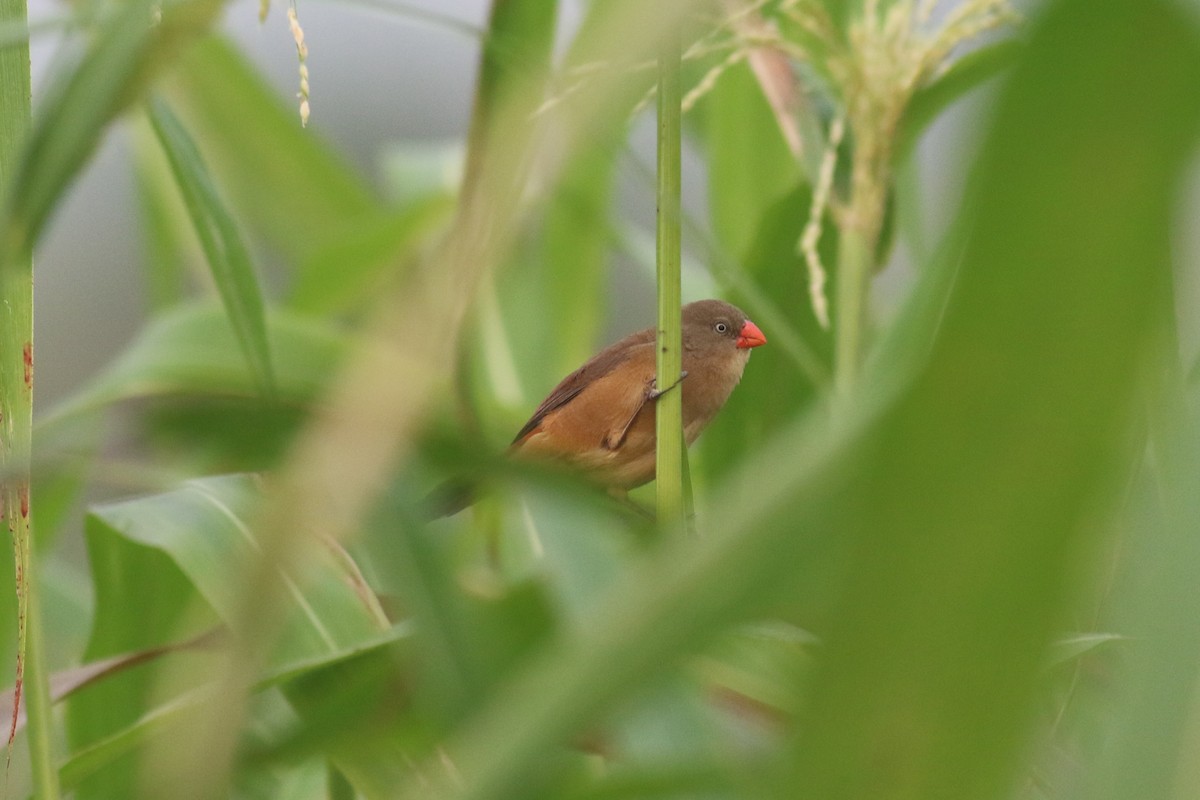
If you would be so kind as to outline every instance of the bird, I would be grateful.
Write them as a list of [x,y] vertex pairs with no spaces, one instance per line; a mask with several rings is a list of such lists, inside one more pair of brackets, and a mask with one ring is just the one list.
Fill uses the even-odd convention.
[[[560,382],[540,404],[509,446],[514,457],[563,463],[612,490],[627,491],[654,479],[656,443],[655,401],[673,386],[661,391],[655,386],[657,329],[648,326],[608,346]],[[681,377],[683,433],[689,447],[724,405],[742,376],[752,349],[767,343],[765,335],[738,307],[710,298],[682,306],[682,330]]]
[[[684,440],[689,447],[725,404],[742,376],[752,349],[766,344],[765,333],[736,306],[713,298],[685,304],[681,309],[681,378],[673,385],[661,390],[656,385],[656,327],[648,327],[635,332],[606,347],[556,385],[520,429],[507,450],[513,459],[561,464],[609,490],[618,497],[656,477],[656,400],[668,391],[680,389]],[[433,517],[452,515],[473,502],[471,489],[461,484],[447,483],[425,498]]]

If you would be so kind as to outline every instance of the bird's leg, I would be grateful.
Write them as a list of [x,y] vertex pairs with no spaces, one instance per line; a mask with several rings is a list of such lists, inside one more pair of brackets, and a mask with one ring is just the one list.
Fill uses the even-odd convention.
[[616,487],[608,487],[608,493],[616,502],[639,518],[653,522],[657,519],[654,512],[642,506],[630,498],[627,489]]
[[663,395],[680,385],[688,375],[688,371],[682,371],[679,379],[670,386],[660,391],[655,387],[656,379],[651,380],[647,396],[649,400],[656,400]]

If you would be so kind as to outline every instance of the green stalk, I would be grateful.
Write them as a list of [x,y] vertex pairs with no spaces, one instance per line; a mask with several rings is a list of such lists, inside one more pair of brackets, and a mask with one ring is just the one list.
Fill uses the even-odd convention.
[[836,310],[834,384],[837,395],[843,400],[849,397],[857,384],[864,358],[869,320],[869,292],[876,265],[876,256],[887,203],[891,156],[886,137],[879,134],[878,113],[869,107],[850,112],[849,120],[856,139],[851,169],[850,194],[848,204],[839,222],[838,284]]
[[[36,798],[59,798],[58,779],[51,742],[52,721],[47,676],[42,656],[30,520],[30,470],[32,442],[33,322],[33,281],[32,252],[26,247],[0,261],[0,365],[0,475],[4,476],[0,510],[13,542],[18,609],[17,698],[26,697],[28,721],[27,732]],[[28,40],[24,39],[0,50],[0,186],[10,185],[31,127],[31,79]],[[26,0],[0,0],[0,25],[27,26]]]
[[678,29],[673,29],[664,36],[659,56],[658,94],[657,203],[657,322],[656,387],[665,392],[656,400],[656,482],[658,519],[669,529],[677,529],[684,519],[683,467],[684,449],[682,426],[681,355],[681,108],[680,41]]
[[871,249],[862,232],[854,229],[843,228],[838,257],[838,277],[839,283],[836,302],[835,361],[834,383],[837,394],[844,399],[850,395],[857,380],[862,357],[866,310],[866,293],[872,268]]

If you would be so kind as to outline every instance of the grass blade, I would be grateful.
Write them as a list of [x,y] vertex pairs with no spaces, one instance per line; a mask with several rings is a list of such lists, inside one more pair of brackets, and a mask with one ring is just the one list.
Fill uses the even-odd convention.
[[275,387],[262,295],[249,252],[241,237],[237,225],[225,206],[210,178],[205,164],[189,134],[164,101],[154,98],[148,105],[149,118],[170,164],[232,327],[251,371],[264,395],[273,395]]

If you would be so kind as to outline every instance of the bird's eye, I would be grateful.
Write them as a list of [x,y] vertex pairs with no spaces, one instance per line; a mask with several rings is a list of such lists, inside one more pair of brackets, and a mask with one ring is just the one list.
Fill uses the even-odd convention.
[[728,332],[729,326],[724,322],[717,322],[714,327],[715,331],[720,334],[724,334]]

